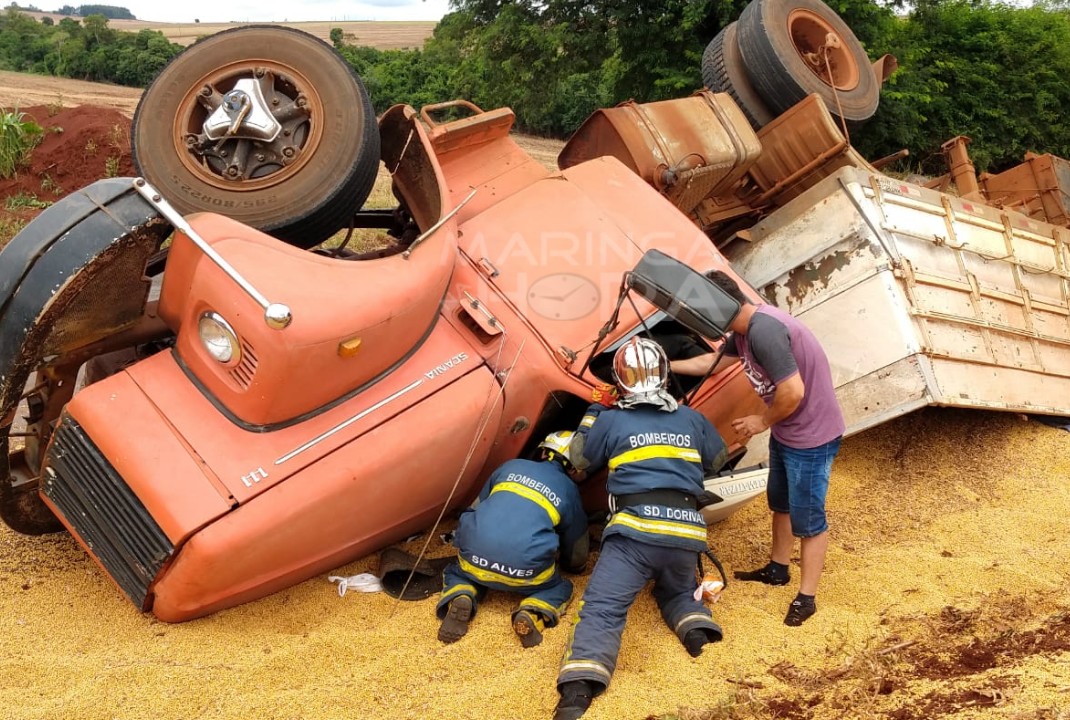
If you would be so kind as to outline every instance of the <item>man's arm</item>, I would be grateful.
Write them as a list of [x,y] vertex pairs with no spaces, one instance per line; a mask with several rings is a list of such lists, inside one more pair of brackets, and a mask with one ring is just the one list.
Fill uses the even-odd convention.
[[724,354],[714,366],[714,361],[717,356],[715,351],[689,358],[683,358],[670,361],[670,370],[676,374],[691,376],[704,376],[708,373],[715,374],[738,362],[740,358]]
[[777,319],[757,313],[750,324],[751,330],[748,336],[749,345],[755,361],[775,385],[773,396],[762,414],[733,419],[733,427],[748,438],[760,433],[794,413],[802,401],[806,390],[793,354],[788,328]]
[[716,374],[739,362],[739,353],[734,334],[730,333],[726,336],[719,360],[717,351],[713,351],[699,354],[692,357],[683,357],[670,360],[670,370],[676,374],[691,376],[704,376],[708,374]]
[[772,403],[759,415],[752,415],[739,418],[732,421],[733,428],[748,438],[763,432],[774,424],[790,416],[798,407],[805,395],[805,387],[800,374],[796,373],[778,382],[774,394]]

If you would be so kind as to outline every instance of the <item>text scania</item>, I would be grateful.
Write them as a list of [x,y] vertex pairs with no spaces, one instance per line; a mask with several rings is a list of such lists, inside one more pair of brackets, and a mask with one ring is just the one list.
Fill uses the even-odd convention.
[[631,447],[635,448],[650,445],[668,445],[676,447],[692,447],[691,436],[688,434],[648,432],[630,435],[629,440]]
[[424,373],[425,377],[429,379],[433,379],[438,376],[442,375],[451,369],[460,364],[468,359],[467,353],[462,352],[449,359],[443,363],[436,366],[429,371]]
[[544,484],[522,474],[514,473],[509,473],[504,481],[519,484],[534,490],[545,496],[552,504],[556,508],[560,507],[561,499],[556,493]]

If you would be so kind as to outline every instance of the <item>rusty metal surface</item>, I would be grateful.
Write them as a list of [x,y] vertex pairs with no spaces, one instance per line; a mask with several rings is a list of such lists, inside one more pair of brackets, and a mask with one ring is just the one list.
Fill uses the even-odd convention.
[[999,174],[983,174],[980,178],[980,184],[988,202],[1000,207],[1015,208],[1031,217],[1064,227],[1070,227],[1070,162],[1055,155],[1027,153],[1023,163]]
[[[58,530],[55,519],[37,496],[41,455],[64,403],[72,395],[80,360],[71,360],[67,354],[100,341],[138,322],[146,305],[150,284],[144,276],[147,261],[159,248],[171,229],[132,189],[103,180],[99,187],[90,186],[56,204],[53,218],[63,219],[70,215],[70,222],[32,223],[5,248],[5,260],[25,257],[25,261],[7,269],[18,274],[18,281],[5,296],[0,322],[1,348],[0,417],[18,419],[20,430],[0,429],[0,516],[12,529],[33,534]],[[17,408],[31,378],[32,392],[24,406],[30,416],[24,428]],[[23,432],[24,449],[8,457],[11,432]]]
[[957,188],[960,197],[973,200],[981,200],[982,198],[975,168],[969,156],[967,148],[971,140],[964,136],[957,136],[943,143],[941,147],[948,165],[950,178]]
[[765,218],[752,229],[754,241],[729,253],[734,267],[775,304],[803,320],[819,336],[832,364],[834,380],[851,434],[927,404],[1070,415],[1070,292],[1065,281],[1070,267],[1070,231],[1005,210],[875,174],[845,168]]
[[751,202],[757,205],[771,203],[783,205],[822,179],[847,166],[869,170],[873,169],[865,159],[855,151],[819,96],[811,95],[759,131],[758,136],[762,146],[762,154],[749,173],[762,194]]
[[690,213],[706,197],[731,190],[761,153],[761,145],[745,116],[728,94],[701,91],[687,98],[641,104],[630,101],[613,108],[596,111],[569,140],[559,155],[559,166],[564,169],[596,157],[614,156],[664,194],[685,213]]

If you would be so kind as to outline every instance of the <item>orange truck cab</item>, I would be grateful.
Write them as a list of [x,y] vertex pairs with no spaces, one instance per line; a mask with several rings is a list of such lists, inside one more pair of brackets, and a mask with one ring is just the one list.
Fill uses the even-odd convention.
[[[550,172],[511,139],[512,111],[499,109],[441,123],[406,106],[394,106],[378,120],[382,154],[399,207],[390,213],[402,239],[373,257],[305,251],[219,213],[179,214],[144,180],[112,179],[88,187],[45,212],[5,249],[1,286],[4,441],[9,446],[16,415],[26,413],[25,447],[4,453],[0,509],[9,526],[39,533],[63,524],[139,609],[178,622],[253,600],[354,560],[430,527],[442,512],[464,508],[496,465],[532,450],[549,431],[575,428],[591,399],[603,398],[614,344],[636,332],[703,332],[712,349],[724,328],[696,321],[704,312],[677,290],[708,292],[702,272],[732,269],[695,224],[620,161],[606,156]],[[729,419],[761,403],[738,368],[703,380],[687,397],[737,449]],[[89,238],[46,298],[38,274],[71,234]],[[172,237],[162,272],[153,279],[166,237]],[[592,508],[604,502],[604,486],[587,494]],[[74,332],[72,317],[99,330]],[[713,293],[696,304],[725,302]]]

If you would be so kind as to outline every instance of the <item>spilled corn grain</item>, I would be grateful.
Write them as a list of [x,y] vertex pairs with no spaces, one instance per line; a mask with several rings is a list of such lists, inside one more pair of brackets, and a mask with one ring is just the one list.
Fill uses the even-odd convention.
[[[848,439],[834,469],[829,510],[833,533],[816,616],[800,629],[786,628],[781,619],[798,583],[779,588],[732,582],[713,614],[727,632],[724,641],[692,660],[665,627],[648,592],[632,608],[614,683],[584,717],[597,720],[657,717],[710,718],[784,717],[792,707],[806,708],[798,717],[940,717],[971,718],[997,707],[1004,717],[1054,717],[1070,696],[1070,654],[1042,651],[1059,637],[1051,619],[1070,612],[1065,539],[1070,511],[1070,434],[1007,414],[928,409]],[[434,600],[400,603],[383,594],[338,593],[323,576],[259,601],[184,624],[168,625],[138,613],[67,534],[28,538],[3,529],[0,539],[0,716],[14,720],[57,718],[331,718],[548,718],[556,700],[553,683],[566,636],[563,626],[548,631],[543,645],[523,651],[508,627],[513,599],[491,593],[462,641],[446,647],[435,640]],[[710,530],[711,545],[729,570],[753,567],[766,559],[768,518],[761,500]],[[991,666],[954,664],[988,646],[1002,651]],[[377,558],[369,557],[336,570],[345,576],[374,570]],[[1011,640],[1048,630],[1026,653]],[[433,544],[432,554],[446,554],[449,548]]]

